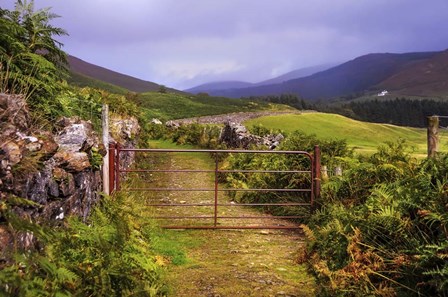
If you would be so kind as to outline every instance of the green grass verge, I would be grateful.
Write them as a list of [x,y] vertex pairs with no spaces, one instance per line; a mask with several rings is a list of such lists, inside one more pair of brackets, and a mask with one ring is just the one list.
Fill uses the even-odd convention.
[[[340,115],[311,112],[313,113],[294,114],[275,116],[269,116],[248,120],[245,124],[249,127],[258,125],[262,125],[268,128],[282,130],[287,133],[299,130],[307,134],[315,134],[318,138],[327,139],[345,139],[350,147],[361,153],[373,153],[380,144],[386,141],[394,141],[400,138],[405,139],[409,145],[413,147],[417,156],[424,156],[426,153],[426,129],[395,126],[388,124],[380,124],[357,121]],[[443,131],[441,134],[440,150],[448,150],[448,133]]]

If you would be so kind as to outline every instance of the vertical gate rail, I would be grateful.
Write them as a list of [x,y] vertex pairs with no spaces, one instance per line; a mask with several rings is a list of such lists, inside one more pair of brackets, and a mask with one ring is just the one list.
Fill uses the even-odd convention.
[[[213,208],[213,216],[165,216],[153,217],[156,219],[213,219],[213,225],[183,226],[164,226],[164,228],[173,229],[294,229],[299,227],[279,226],[222,226],[218,224],[219,219],[265,219],[269,218],[288,219],[293,219],[304,218],[300,216],[218,216],[218,207],[259,206],[303,206],[310,207],[310,213],[315,209],[315,200],[320,196],[321,169],[320,150],[319,146],[315,145],[313,154],[303,151],[293,151],[251,150],[220,150],[186,149],[134,149],[122,148],[116,144],[110,144],[109,148],[110,178],[110,186],[111,192],[120,190],[120,176],[131,172],[140,173],[214,173],[214,188],[157,188],[145,187],[125,188],[129,191],[182,192],[214,192],[213,203],[158,203],[148,204],[148,206],[159,207],[192,207],[201,206]],[[120,167],[120,152],[163,153],[202,153],[215,154],[215,162],[213,170],[167,169],[124,169]],[[217,155],[222,153],[239,154],[269,154],[302,155],[309,159],[310,166],[309,170],[234,170],[220,170]],[[236,188],[219,188],[218,175],[223,173],[297,173],[310,174],[310,185],[308,188],[292,189],[277,189],[255,188],[248,189]],[[227,191],[244,192],[244,191],[263,192],[272,192],[309,193],[309,203],[299,202],[267,203],[220,203],[218,197],[218,193]]]

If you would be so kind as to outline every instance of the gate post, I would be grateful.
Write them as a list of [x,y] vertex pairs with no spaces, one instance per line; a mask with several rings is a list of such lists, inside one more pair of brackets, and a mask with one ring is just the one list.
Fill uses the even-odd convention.
[[110,142],[109,147],[109,190],[109,194],[112,194],[115,190],[115,164],[116,150],[115,148],[116,144]]
[[116,146],[115,153],[116,151],[115,160],[115,188],[118,192],[120,189],[120,149],[121,147],[119,143],[117,143]]
[[314,198],[311,202],[311,210],[313,211],[315,206],[314,205],[315,200],[319,198],[320,197],[321,181],[321,154],[320,147],[316,144],[314,148],[313,165],[313,178],[314,176],[313,185]]
[[439,116],[431,116],[427,118],[428,127],[427,128],[427,144],[428,158],[432,158],[435,157],[438,151],[439,145]]
[[103,188],[103,192],[105,192],[108,196],[110,193],[110,188],[109,179],[110,181],[109,172],[109,158],[108,153],[109,153],[107,149],[109,144],[109,133],[108,110],[108,106],[107,104],[103,104],[102,109],[102,138],[103,144],[106,149],[106,154],[103,158],[102,174]]

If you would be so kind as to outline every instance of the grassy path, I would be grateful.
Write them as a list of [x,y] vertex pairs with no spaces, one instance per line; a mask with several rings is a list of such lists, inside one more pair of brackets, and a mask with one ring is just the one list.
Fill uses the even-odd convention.
[[[167,279],[171,287],[171,296],[221,296],[313,296],[313,289],[314,285],[312,277],[307,274],[304,267],[296,263],[298,252],[303,246],[302,236],[298,231],[244,230],[164,230],[157,243],[160,250],[170,258],[172,263],[168,265]],[[153,176],[153,183],[158,187],[181,187],[208,188],[213,187],[213,178],[205,173],[195,173],[186,177],[178,173],[173,173],[160,176]],[[155,166],[161,166],[172,169],[198,169],[209,168],[213,165],[208,157],[191,154],[179,154],[157,158]],[[167,203],[200,203],[210,201],[210,193],[171,192],[163,194],[152,194],[148,201],[157,201]],[[206,209],[199,207],[160,207],[154,211],[159,215],[175,214],[194,215],[208,215]],[[232,207],[228,209],[220,209],[219,214],[238,215],[260,215],[251,208]],[[274,225],[291,223],[272,218],[265,224]],[[222,222],[227,225],[242,223],[233,221]],[[177,250],[182,249],[186,258]],[[227,199],[223,196],[219,199]]]

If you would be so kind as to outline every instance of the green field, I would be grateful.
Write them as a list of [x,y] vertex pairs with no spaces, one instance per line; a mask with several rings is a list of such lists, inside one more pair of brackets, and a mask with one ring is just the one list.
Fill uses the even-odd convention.
[[138,104],[145,109],[145,114],[148,119],[154,118],[158,118],[162,120],[166,120],[186,118],[202,116],[222,114],[237,112],[246,112],[266,110],[271,110],[275,111],[282,110],[293,110],[289,106],[277,104],[273,104],[262,102],[254,102],[242,99],[234,99],[218,97],[198,96],[187,94],[161,93],[155,92],[141,93]]
[[[244,123],[249,127],[260,124],[267,128],[283,130],[287,133],[299,130],[307,134],[314,134],[318,137],[324,139],[345,139],[349,145],[354,148],[357,152],[366,153],[374,152],[378,146],[386,141],[394,141],[400,138],[405,139],[410,146],[414,149],[416,155],[423,156],[426,154],[426,129],[403,127],[386,124],[380,124],[357,121],[340,115],[312,112],[308,113],[282,115],[278,116],[270,116],[253,119]],[[448,133],[443,131],[441,134],[440,151],[448,151]]]

